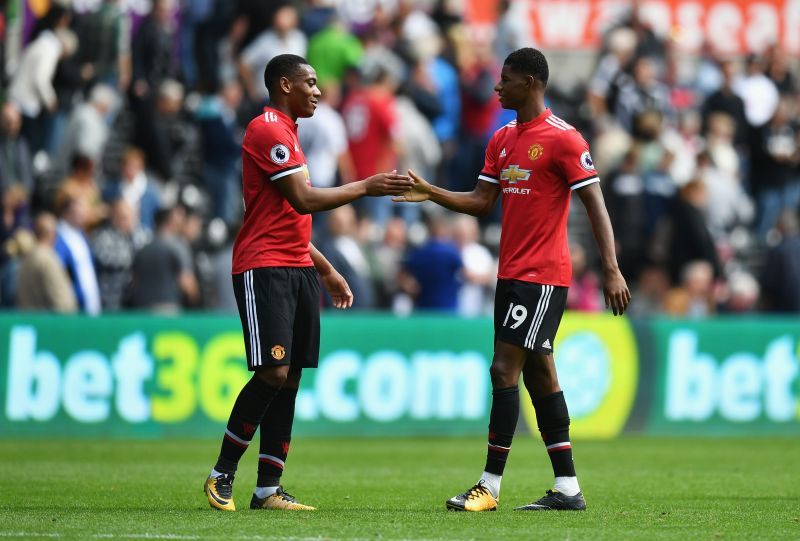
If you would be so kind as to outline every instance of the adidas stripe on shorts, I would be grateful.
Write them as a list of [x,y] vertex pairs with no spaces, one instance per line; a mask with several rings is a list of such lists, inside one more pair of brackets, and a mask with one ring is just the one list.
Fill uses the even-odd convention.
[[512,280],[500,279],[497,284],[494,312],[495,341],[501,341],[542,353],[552,353],[555,337],[566,306],[568,288],[564,287]]

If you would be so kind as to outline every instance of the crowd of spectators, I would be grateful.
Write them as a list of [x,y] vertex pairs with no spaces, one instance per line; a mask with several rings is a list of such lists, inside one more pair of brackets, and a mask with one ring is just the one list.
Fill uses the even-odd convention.
[[[492,132],[514,117],[500,109],[493,90],[504,57],[515,48],[536,45],[519,26],[519,2],[500,2],[495,40],[465,25],[457,2],[401,0],[368,12],[333,8],[327,1],[155,0],[145,17],[131,16],[118,0],[103,0],[94,11],[79,13],[56,1],[36,23],[16,54],[1,50],[0,183],[0,307],[95,314],[128,309],[175,313],[183,309],[235,310],[230,283],[231,246],[241,219],[240,145],[245,125],[268,101],[262,72],[269,58],[285,52],[305,56],[316,70],[322,98],[313,118],[299,120],[299,135],[315,186],[334,186],[384,171],[412,169],[431,181],[455,190],[472,190],[483,162],[484,148]],[[550,71],[569,70],[577,83],[564,88],[551,84],[548,105],[589,139],[615,230],[621,267],[633,290],[633,314],[703,317],[716,313],[761,311],[800,312],[800,93],[790,61],[777,46],[741,57],[719,57],[710,50],[688,58],[639,20],[635,11],[608,29],[595,62],[585,70],[554,63]],[[450,215],[435,206],[394,204],[389,198],[369,198],[314,217],[314,241],[350,283],[358,309],[454,311],[467,316],[491,314],[501,205],[486,219]],[[570,219],[574,280],[567,307],[587,311],[602,310],[602,279],[588,226],[577,212]]]

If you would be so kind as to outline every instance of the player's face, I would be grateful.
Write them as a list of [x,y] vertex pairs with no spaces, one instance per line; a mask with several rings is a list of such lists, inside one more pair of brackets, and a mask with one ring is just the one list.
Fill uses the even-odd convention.
[[532,79],[531,77],[516,72],[504,65],[501,72],[500,81],[495,85],[494,90],[498,95],[501,106],[505,109],[519,110],[527,100],[531,89]]
[[297,117],[304,118],[311,117],[314,113],[321,93],[317,86],[317,78],[315,70],[310,65],[303,65],[292,79],[291,84],[291,89],[289,98],[291,110],[295,113]]

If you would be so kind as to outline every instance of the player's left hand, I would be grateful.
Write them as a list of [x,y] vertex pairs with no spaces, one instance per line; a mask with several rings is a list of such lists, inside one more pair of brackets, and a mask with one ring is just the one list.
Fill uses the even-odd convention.
[[616,270],[604,274],[604,281],[603,286],[606,308],[610,308],[614,315],[622,315],[626,309],[631,299],[631,295],[625,280],[620,271]]
[[322,284],[331,296],[334,308],[345,309],[352,307],[354,297],[345,279],[337,271],[333,270],[328,274],[321,276]]

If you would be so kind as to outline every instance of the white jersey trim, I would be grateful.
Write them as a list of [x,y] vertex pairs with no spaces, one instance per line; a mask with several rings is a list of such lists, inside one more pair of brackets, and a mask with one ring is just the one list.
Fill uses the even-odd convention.
[[578,183],[570,187],[572,191],[600,181],[599,177],[595,176],[596,177],[593,177]]
[[270,177],[270,180],[274,181],[294,173],[302,171],[304,166],[303,165],[287,170],[281,172],[274,175]]
[[499,184],[498,180],[488,176],[484,175],[479,175],[477,179],[482,180],[495,184]]

